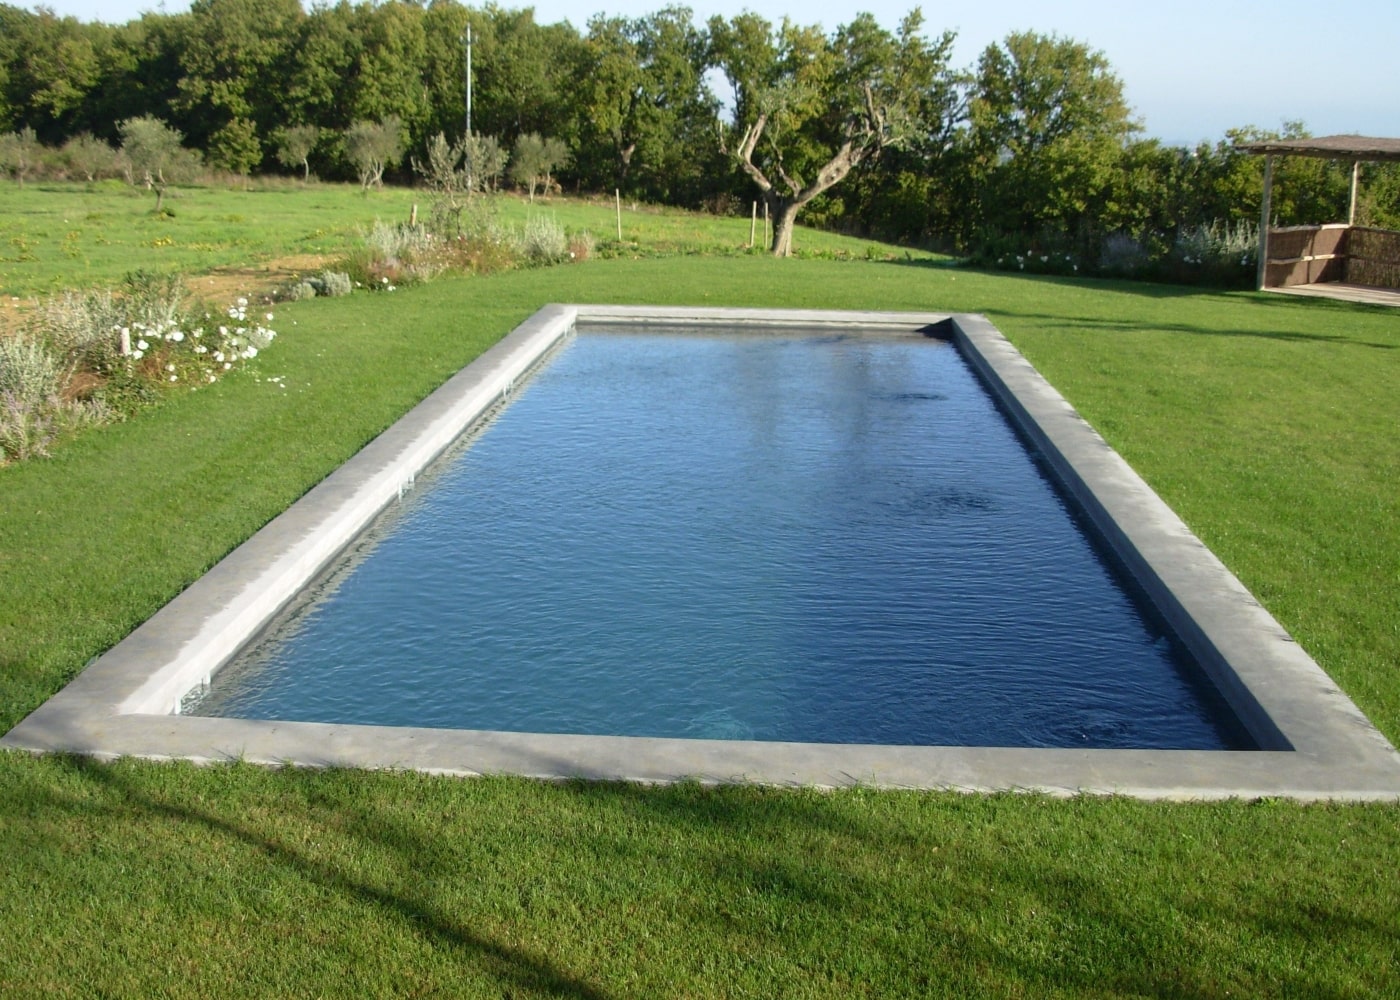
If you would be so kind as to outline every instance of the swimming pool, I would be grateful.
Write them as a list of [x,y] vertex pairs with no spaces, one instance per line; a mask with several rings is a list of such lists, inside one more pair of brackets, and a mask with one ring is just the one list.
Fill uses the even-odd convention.
[[1126,592],[951,340],[920,334],[612,330],[572,335],[503,410],[451,456],[442,458],[345,559],[270,627],[271,634],[221,670],[196,714],[258,719],[554,733],[870,744],[1247,749],[1254,745],[1168,628]]
[[[29,750],[340,766],[399,767],[458,774],[491,772],[661,781],[675,778],[950,788],[1032,788],[1054,792],[1099,791],[1154,797],[1285,795],[1301,798],[1394,798],[1400,795],[1400,757],[1346,697],[1136,475],[983,317],[966,315],[550,305],[537,313],[99,660],[0,741]],[[906,746],[612,736],[192,717],[175,714],[181,703],[326,568],[384,508],[408,493],[430,461],[517,387],[542,356],[573,334],[602,326],[654,330],[676,325],[714,329],[938,334],[952,341],[1043,460],[1042,464],[1221,693],[1260,750],[1025,748],[1001,746]]]

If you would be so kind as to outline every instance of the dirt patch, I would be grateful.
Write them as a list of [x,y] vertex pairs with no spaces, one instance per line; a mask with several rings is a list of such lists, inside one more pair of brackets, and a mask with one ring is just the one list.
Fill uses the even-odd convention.
[[[257,263],[227,266],[187,277],[186,283],[192,295],[215,306],[223,307],[231,304],[240,296],[259,304],[271,303],[301,277],[322,272],[338,258],[327,255],[300,254]],[[37,297],[0,297],[0,333],[12,333],[20,329],[25,319],[38,303]]]
[[227,305],[241,295],[255,302],[270,303],[299,278],[309,274],[316,274],[328,267],[336,258],[324,255],[301,254],[253,264],[237,265],[219,268],[203,274],[190,276],[187,281],[191,293],[216,305]]

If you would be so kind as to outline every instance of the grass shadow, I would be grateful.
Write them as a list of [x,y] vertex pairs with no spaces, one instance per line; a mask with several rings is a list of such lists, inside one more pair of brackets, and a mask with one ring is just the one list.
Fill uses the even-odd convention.
[[[319,967],[318,994],[363,990],[353,963],[389,964],[394,975],[459,994],[588,998],[617,996],[1078,995],[1221,997],[1228,995],[1357,996],[1381,981],[1397,928],[1385,914],[1386,888],[1364,874],[1397,848],[1393,808],[1333,809],[1236,803],[1168,805],[1112,800],[721,786],[435,778],[421,775],[97,762],[70,756],[10,768],[5,821],[22,811],[37,832],[12,856],[22,878],[33,877],[40,842],[62,821],[68,831],[52,848],[78,853],[85,878],[116,879],[116,893],[75,894],[68,907],[109,909],[81,923],[118,932],[128,977],[135,965],[149,987],[177,944],[205,952],[231,976],[259,974],[239,952],[279,945],[288,912],[317,907],[298,930],[310,943],[275,960]],[[215,924],[175,915],[150,923],[151,906],[170,912],[174,904],[149,885],[193,876]],[[1355,838],[1354,885],[1339,886],[1334,865],[1303,880],[1287,873],[1348,843]],[[252,907],[256,924],[239,923],[231,951],[220,921]],[[406,936],[422,940],[426,953],[385,953]],[[347,948],[337,928],[347,920],[366,926]],[[444,966],[482,986],[454,992]],[[140,840],[157,832],[163,848],[144,860]],[[1295,833],[1282,841],[1257,839],[1281,822]],[[255,906],[264,896],[281,897],[282,909],[268,914]]]
[[[606,1000],[609,994],[559,968],[547,960],[474,931],[469,925],[420,896],[391,891],[352,874],[351,866],[318,857],[260,829],[253,822],[239,822],[196,804],[197,800],[173,801],[151,794],[141,782],[129,780],[127,768],[77,756],[51,757],[74,776],[115,794],[123,804],[122,813],[194,828],[209,836],[240,842],[321,891],[335,894],[407,926],[438,949],[471,960],[499,982],[508,997],[523,989],[533,995],[590,1000]],[[410,865],[431,855],[423,836],[386,820],[371,808],[350,826],[354,835],[371,846],[399,855]],[[85,808],[91,821],[101,820],[103,811],[89,803]]]

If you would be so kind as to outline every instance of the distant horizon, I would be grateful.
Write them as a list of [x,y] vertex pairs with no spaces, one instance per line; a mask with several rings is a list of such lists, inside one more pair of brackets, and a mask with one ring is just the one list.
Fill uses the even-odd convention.
[[[1349,6],[1347,19],[1317,17],[1315,5],[1295,0],[1247,0],[1226,5],[1198,0],[1180,0],[1168,9],[1141,10],[1125,16],[1120,6],[1097,0],[1064,0],[1052,9],[1035,0],[1003,0],[997,4],[956,11],[956,21],[942,22],[938,13],[925,9],[925,30],[930,36],[955,29],[954,67],[971,68],[982,51],[1014,31],[1031,30],[1073,39],[1103,53],[1124,86],[1124,93],[1145,138],[1156,138],[1165,145],[1190,147],[1224,140],[1228,130],[1249,127],[1280,131],[1288,121],[1301,121],[1313,135],[1353,134],[1400,137],[1400,78],[1394,71],[1392,46],[1400,36],[1400,4],[1358,0]],[[891,30],[915,4],[896,0],[865,0],[833,18],[820,8],[787,0],[702,0],[688,5],[699,24],[716,14],[728,17],[747,9],[778,23],[785,15],[800,23],[820,23],[828,32],[865,10]],[[598,0],[584,8],[565,0],[500,4],[507,9],[533,9],[538,23],[569,22],[582,33],[595,13],[636,18],[665,8],[666,0]],[[53,0],[45,5],[61,17],[120,24],[139,18],[143,12],[175,14],[189,10],[189,2],[151,4],[145,0]],[[1317,67],[1311,76],[1296,67]]]

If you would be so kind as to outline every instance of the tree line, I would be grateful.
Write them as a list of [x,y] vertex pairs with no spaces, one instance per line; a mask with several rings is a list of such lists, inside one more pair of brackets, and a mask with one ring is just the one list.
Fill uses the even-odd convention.
[[[0,163],[21,180],[40,149],[61,149],[73,175],[91,177],[96,159],[136,136],[164,150],[173,171],[183,149],[232,174],[288,172],[376,184],[384,175],[407,181],[435,142],[491,141],[490,172],[534,190],[542,181],[582,192],[619,190],[630,199],[745,213],[761,200],[777,223],[774,251],[786,251],[794,218],[846,231],[1003,258],[1005,253],[1094,257],[1125,235],[1146,252],[1190,229],[1258,221],[1262,165],[1234,148],[1235,141],[1279,134],[1246,127],[1190,149],[1143,138],[1107,56],[1076,40],[1022,31],[987,45],[971,68],[951,64],[953,32],[930,31],[917,7],[891,30],[862,13],[833,31],[744,14],[697,24],[686,7],[670,6],[636,19],[596,14],[584,27],[536,24],[532,10],[464,6],[456,0],[341,2],[303,9],[299,0],[196,0],[187,13],[151,13],[117,26],[0,5]],[[1278,223],[1331,221],[1345,215],[1348,167],[1292,158],[1282,162],[1274,209]],[[1362,221],[1400,226],[1400,170],[1368,166],[1363,188]],[[470,25],[473,54],[471,136],[467,136],[464,40]],[[1306,134],[1295,122],[1283,134]]]

